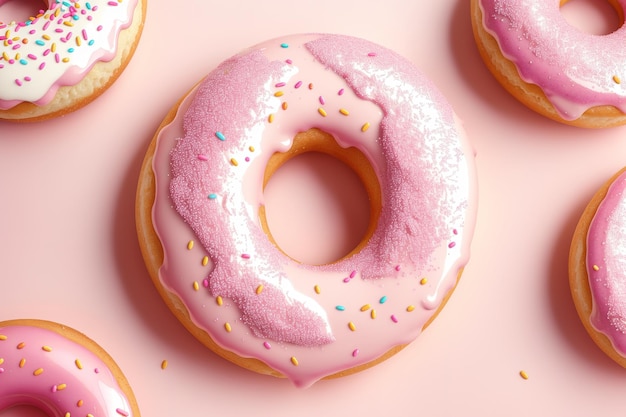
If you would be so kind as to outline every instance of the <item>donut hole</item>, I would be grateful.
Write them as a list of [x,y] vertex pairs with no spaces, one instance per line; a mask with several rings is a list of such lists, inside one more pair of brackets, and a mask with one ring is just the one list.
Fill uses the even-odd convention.
[[286,255],[298,262],[311,265],[322,265],[334,263],[358,251],[366,243],[373,232],[380,209],[380,191],[374,171],[366,157],[355,148],[341,148],[331,135],[313,128],[296,136],[292,147],[287,153],[277,153],[271,158],[265,173],[264,197],[265,205],[260,211],[261,224],[271,241]]
[[[0,0],[0,22],[10,23],[11,22],[25,22],[29,20],[29,18],[39,15],[48,9],[48,2],[40,0]],[[45,6],[45,10],[41,8]]]
[[15,405],[0,411],[0,417],[48,417],[48,414],[42,410],[34,406],[28,405]]
[[569,24],[581,31],[593,35],[606,35],[614,32],[624,25],[624,12],[617,0],[561,0],[561,5],[560,10],[562,15]]

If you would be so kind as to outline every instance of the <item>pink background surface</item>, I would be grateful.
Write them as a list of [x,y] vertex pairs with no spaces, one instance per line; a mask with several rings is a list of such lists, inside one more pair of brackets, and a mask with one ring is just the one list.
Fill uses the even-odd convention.
[[[143,416],[206,415],[304,416],[335,415],[519,416],[540,415],[621,415],[626,384],[626,372],[603,355],[585,333],[573,307],[567,281],[567,259],[571,235],[582,210],[598,187],[626,163],[626,127],[594,132],[561,125],[530,112],[500,88],[482,64],[472,40],[468,0],[422,1],[388,0],[384,2],[323,0],[297,3],[285,0],[251,1],[219,1],[191,0],[181,3],[151,0],[142,41],[131,64],[112,88],[85,109],[59,119],[24,126],[0,121],[0,320],[31,317],[57,321],[76,328],[100,343],[116,360],[132,384]],[[208,71],[238,50],[272,37],[299,32],[333,32],[363,37],[398,51],[416,64],[442,89],[463,121],[476,150],[479,185],[479,211],[472,258],[448,306],[417,341],[381,365],[357,375],[318,383],[308,390],[297,390],[286,381],[247,372],[213,355],[184,330],[159,297],[148,276],[139,251],[134,224],[134,199],[140,164],[152,135],[171,105]],[[290,178],[315,180],[315,170],[303,163],[276,188],[289,187]],[[312,210],[327,227],[345,212],[322,208]],[[296,252],[302,249],[307,231],[298,235],[285,234],[285,246]],[[23,408],[0,412],[1,417],[42,414]],[[571,16],[588,18],[591,14],[579,6]],[[317,198],[312,190],[306,197],[323,202],[327,197]],[[290,213],[286,203],[276,202],[276,207]],[[521,369],[530,375],[527,381],[518,376]],[[164,358],[170,363],[165,371],[159,367]],[[348,228],[348,241],[357,232]],[[277,199],[290,194],[276,191]]]

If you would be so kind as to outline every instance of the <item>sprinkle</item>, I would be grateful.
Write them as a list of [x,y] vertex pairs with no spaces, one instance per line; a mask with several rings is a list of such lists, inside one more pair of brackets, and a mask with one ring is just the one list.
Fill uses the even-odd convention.
[[599,271],[600,267],[597,265],[593,265],[593,267],[592,267],[594,271]]
[[219,131],[215,133],[215,135],[219,140],[223,141],[227,140],[226,139],[223,133]]
[[200,154],[197,156],[198,160],[204,161],[208,161],[208,157],[207,156],[203,154]]
[[429,280],[425,277],[421,279],[420,282],[421,285],[425,285],[428,281]]
[[51,352],[52,350],[53,349],[49,346],[46,345],[42,346],[42,350],[46,352]]
[[281,107],[283,110],[287,110],[288,108],[288,104],[287,102],[283,102],[281,106]]
[[338,305],[334,308],[336,308],[336,310],[341,311],[345,311],[345,307],[342,305]]
[[22,358],[19,363],[19,367],[22,368],[24,367],[26,363],[26,359],[24,358]]
[[397,271],[400,271],[401,267],[400,265],[396,265],[394,269]]
[[44,371],[44,369],[43,368],[39,368],[37,369],[33,372],[34,377],[35,376],[38,376],[42,374]]
[[302,81],[299,81],[295,83],[294,88],[296,88],[297,89],[301,87],[303,83]]
[[166,369],[168,365],[168,361],[167,360],[163,360],[161,363],[161,369],[164,370]]
[[222,306],[223,304],[223,298],[221,296],[217,296],[216,298],[216,302],[218,306]]
[[415,306],[413,305],[409,305],[406,309],[407,312],[411,312],[415,310]]
[[290,359],[291,363],[295,366],[298,366],[299,364],[299,363],[296,357],[292,356]]
[[124,417],[128,417],[129,415],[130,414],[126,411],[122,409],[118,408],[116,408],[116,412],[120,415]]
[[451,242],[448,244],[448,248],[454,248],[456,246],[456,242]]
[[344,94],[345,91],[344,88],[341,88],[338,92],[337,94],[340,96]]
[[270,114],[268,117],[268,121],[269,123],[273,123],[274,119],[274,114]]
[[264,288],[263,284],[259,284],[256,289],[255,292],[257,295],[261,294]]
[[250,259],[251,256],[249,254],[245,253],[241,255],[241,258],[246,259]]
[[193,288],[195,291],[199,291],[199,283],[196,281],[194,281],[193,284]]
[[321,108],[318,108],[318,113],[324,117],[328,116],[327,115],[327,113],[323,108],[319,107]]
[[0,341],[4,341],[8,339],[8,337],[6,335],[0,334]]
[[82,370],[83,368],[82,362],[78,359],[75,360],[75,365],[77,369]]
[[232,330],[232,326],[228,322],[224,324],[224,327],[227,333],[228,332],[230,333]]
[[319,99],[318,99],[321,105],[325,105],[326,103],[324,98],[322,97],[324,96],[319,96]]
[[268,350],[270,350],[272,347],[270,343],[266,341],[263,344],[264,347]]
[[284,82],[278,82],[280,83],[276,83],[275,86],[277,88],[281,88],[285,86],[287,84]]
[[391,315],[390,317],[391,319],[394,323],[398,323],[398,320],[396,316],[395,315]]
[[340,110],[339,108],[339,113],[345,116],[348,116],[349,115],[349,111],[343,108],[341,108]]
[[285,62],[290,65],[294,62],[290,59],[286,59]]
[[369,128],[371,123],[367,122],[366,123],[362,125],[361,130],[362,132],[366,132]]
[[359,352],[359,349],[354,349],[352,353],[353,358],[354,357],[358,356]]
[[275,98],[276,97],[280,97],[284,95],[284,92],[282,91],[278,91],[274,93]]
[[204,256],[202,259],[201,264],[202,262],[202,266],[206,266],[207,265],[209,260],[208,256]]
[[374,52],[370,52],[366,55],[369,57],[374,57],[378,55]]
[[320,289],[319,285],[315,285],[314,288],[314,290],[316,294],[320,294],[321,293],[321,289]]
[[237,166],[239,165],[237,160],[235,158],[231,158],[230,161],[230,162],[233,166]]
[[248,148],[250,152],[254,152],[255,150],[254,146],[249,146],[249,148]]
[[213,200],[217,198],[217,194],[213,193],[212,193],[208,195],[208,198],[211,200]]
[[314,86],[313,83],[309,83],[308,85],[308,89],[311,90],[312,90]]
[[192,240],[190,240],[187,245],[187,249],[190,250],[192,250],[194,246],[194,241]]
[[363,305],[360,309],[361,313],[362,312],[368,311],[371,307],[370,304],[367,304]]
[[352,272],[351,270],[351,274],[350,272],[349,278],[352,279],[356,276],[357,272],[358,271],[354,270]]
[[60,384],[56,386],[56,390],[58,391],[63,390],[67,388],[67,384],[63,383],[64,384]]
[[4,358],[0,358],[0,364],[1,366],[4,362]]
[[529,377],[526,371],[522,370],[519,373],[521,377],[525,380],[528,380]]
[[202,283],[203,287],[208,288],[209,284],[209,282],[208,278],[204,278],[206,279],[203,279]]
[[613,81],[617,84],[621,84],[621,79],[618,77],[620,76],[614,75],[612,79],[613,79]]
[[384,304],[388,299],[388,297],[386,296],[384,296],[380,298],[379,302],[380,304]]
[[372,309],[370,315],[371,319],[376,319],[377,315],[376,310],[374,309]]
[[26,346],[25,342],[21,342],[17,345],[17,349],[22,349]]
[[354,323],[349,321],[348,326],[351,331],[356,331],[356,327]]
[[289,47],[290,46],[286,43],[281,43],[280,47],[285,49]]

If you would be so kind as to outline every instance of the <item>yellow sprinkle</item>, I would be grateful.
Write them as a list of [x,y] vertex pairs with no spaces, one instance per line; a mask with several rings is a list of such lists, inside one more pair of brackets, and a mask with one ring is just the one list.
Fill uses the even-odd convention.
[[367,304],[363,305],[360,309],[360,311],[364,312],[370,309],[370,304]]
[[420,284],[423,285],[427,284],[428,280],[428,279],[424,277],[425,278],[423,278],[420,280]]
[[187,249],[189,250],[193,249],[194,245],[194,241],[192,240],[190,240],[187,245]]
[[56,52],[57,47],[56,44],[57,43],[52,43],[51,48],[51,52]]
[[9,56],[6,52],[3,52],[3,59],[6,61],[10,61],[10,57]]
[[348,324],[348,328],[349,327],[351,331],[355,331],[356,329],[356,327],[354,323],[353,322],[349,322]]
[[88,417],[95,417],[90,413],[89,413],[85,416]]
[[217,296],[216,298],[216,302],[218,306],[222,306],[223,304],[223,300],[221,296]]
[[287,102],[283,102],[281,106],[283,110],[287,110],[288,106],[288,103]]
[[16,53],[15,58],[16,61],[19,61],[21,59],[21,55],[20,53]]
[[71,417],[71,415],[68,411],[64,416],[65,417]]
[[406,309],[407,312],[411,312],[415,310],[415,306],[413,305],[409,305]]
[[269,123],[273,123],[274,119],[274,114],[270,114],[268,117],[268,121]]
[[82,362],[78,359],[75,360],[75,366],[78,368],[76,369],[82,370],[83,368]]
[[207,265],[209,260],[208,256],[204,256],[202,259],[202,266],[206,266]]
[[76,45],[80,47],[82,43],[81,38],[78,36],[77,35],[75,39]]
[[248,148],[250,152],[254,152],[255,150],[254,146],[249,146],[249,148]]
[[0,364],[1,366],[4,362],[4,358],[0,358]]
[[49,346],[46,345],[42,346],[42,350],[47,352],[51,352],[52,350],[53,349]]
[[230,161],[230,163],[234,166],[238,166],[238,162],[235,158],[231,158]]
[[161,369],[164,370],[166,369],[168,365],[168,361],[167,360],[163,360],[161,363]]
[[74,26],[73,23],[74,22],[68,21],[67,20],[63,22],[64,25],[69,27],[73,27]]
[[525,380],[527,380],[529,377],[527,373],[525,372],[527,371],[521,370],[523,371],[519,371],[521,372],[519,373],[521,377]]
[[66,63],[70,61],[70,59],[66,57],[67,58],[63,58],[62,61],[62,62]]
[[298,366],[299,364],[299,363],[296,357],[292,356],[290,359],[291,363],[295,366]]
[[42,369],[44,368],[39,368],[37,369],[33,372],[34,377],[35,376],[38,376],[42,374],[44,370]]
[[316,294],[320,294],[321,293],[321,289],[320,289],[319,285],[315,285],[314,288],[314,290]]
[[343,115],[348,116],[349,114],[348,110],[347,110],[343,108],[342,108],[338,111]]
[[367,122],[366,123],[362,125],[361,130],[362,132],[366,132],[369,128],[371,123]]
[[42,38],[45,40],[50,40],[51,38],[49,35],[45,34],[41,36],[43,37]]
[[26,359],[24,358],[22,358],[19,363],[19,367],[22,368],[24,367],[26,363]]
[[231,332],[232,331],[232,327],[229,322],[225,323],[224,327],[227,332]]
[[8,339],[8,337],[6,335],[0,334],[0,341],[4,341]]
[[600,269],[598,265],[593,265],[593,267],[592,267],[594,271],[598,271]]
[[327,113],[323,108],[319,107],[321,108],[318,108],[318,113],[324,117],[328,116],[327,115]]
[[256,289],[256,291],[255,291],[257,295],[262,293],[260,292],[262,292],[264,288],[263,284],[259,284]]
[[273,95],[276,97],[280,97],[284,95],[284,92],[282,91],[278,91]]
[[196,281],[194,281],[193,284],[193,289],[196,291],[198,291],[200,287],[199,288],[199,283]]
[[377,316],[376,311],[375,309],[372,309],[370,315],[372,319],[376,319]]
[[621,84],[621,79],[616,75],[613,76],[613,81],[617,84]]

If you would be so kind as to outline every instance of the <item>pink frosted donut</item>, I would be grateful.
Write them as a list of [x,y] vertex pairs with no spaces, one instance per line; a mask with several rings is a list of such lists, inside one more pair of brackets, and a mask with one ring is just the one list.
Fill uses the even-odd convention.
[[[164,121],[146,157],[139,186],[137,212],[140,241],[151,276],[172,310],[198,338],[232,361],[255,370],[288,377],[295,385],[305,387],[324,377],[343,374],[375,363],[416,338],[446,300],[468,259],[475,218],[476,203],[473,153],[452,109],[435,87],[406,59],[379,45],[348,36],[311,34],[291,36],[262,43],[224,62],[193,89]],[[306,265],[293,260],[275,246],[264,227],[263,188],[270,174],[286,159],[306,151],[325,152],[344,160],[362,179],[372,201],[370,229],[364,241],[349,255],[329,265]]]
[[13,320],[0,323],[0,410],[17,405],[29,405],[37,407],[52,417],[86,416],[91,417],[127,417],[140,415],[132,392],[124,376],[113,360],[102,348],[82,334],[74,330],[56,323],[38,320]]
[[[588,34],[570,25],[561,13],[560,6],[568,0],[472,0],[472,20],[478,48],[487,66],[503,86],[529,108],[560,122],[583,127],[606,127],[626,124],[626,51],[623,46],[626,42],[626,28],[622,26],[614,32],[603,36]],[[623,22],[625,0],[610,0]]]
[[[25,21],[0,22],[0,115],[0,119],[27,121],[39,120],[61,115],[77,109],[94,99],[110,86],[123,70],[133,54],[139,40],[145,15],[146,0],[91,0],[83,2],[64,0],[46,0],[47,8]],[[0,5],[8,1],[0,0]]]
[[572,292],[579,315],[592,338],[604,352],[622,366],[626,367],[626,290],[626,215],[626,167],[607,182],[595,195],[584,212],[574,235],[570,256],[570,281]]

